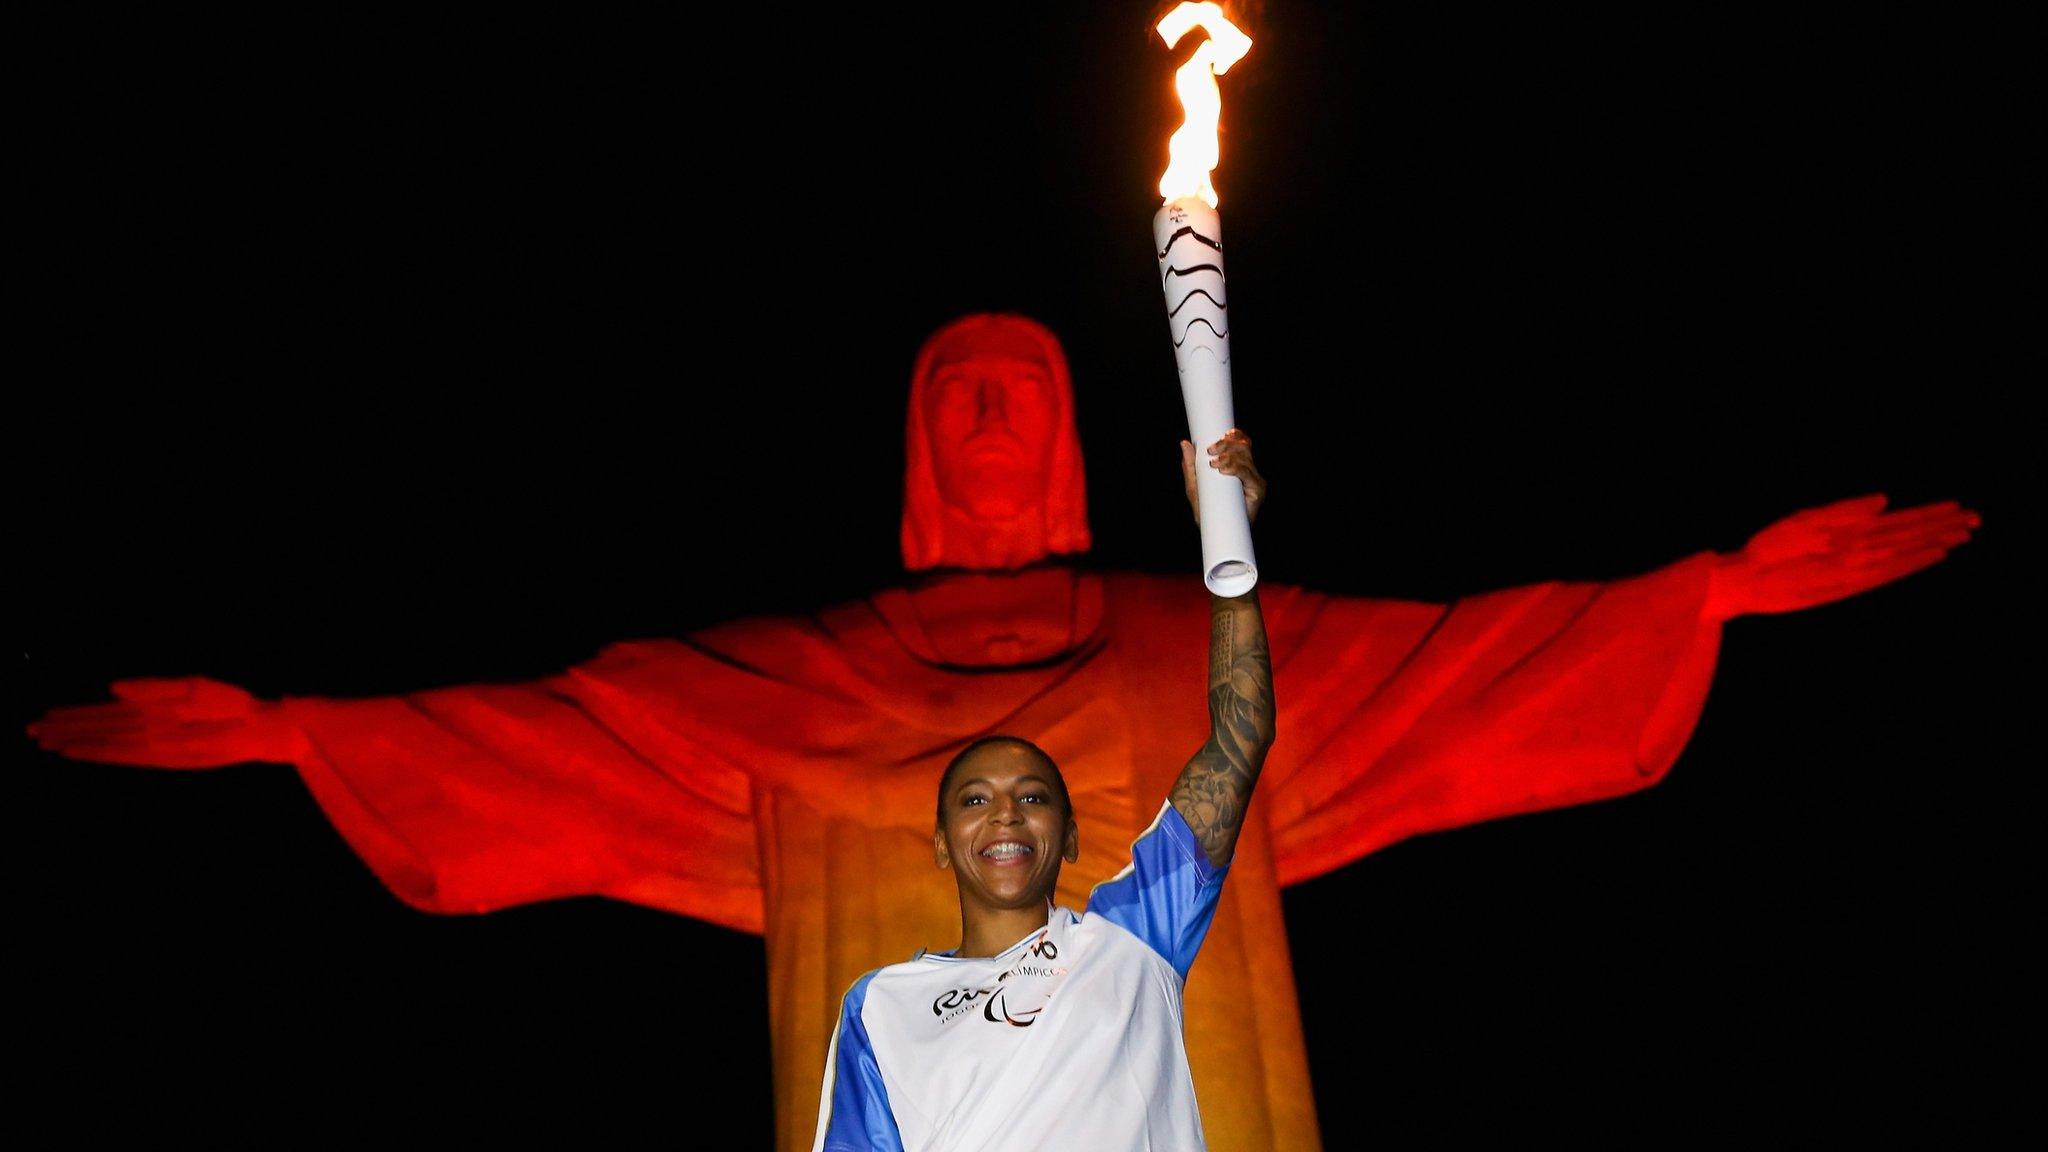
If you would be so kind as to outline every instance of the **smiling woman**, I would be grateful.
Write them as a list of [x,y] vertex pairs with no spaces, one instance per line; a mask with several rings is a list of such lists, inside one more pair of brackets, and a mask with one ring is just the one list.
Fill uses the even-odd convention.
[[[1064,776],[1051,756],[1029,740],[1003,734],[974,740],[953,757],[940,777],[933,845],[936,865],[953,873],[960,909],[960,945],[867,972],[847,992],[828,1056],[814,1148],[826,1152],[933,1147],[1125,1149],[1205,1146],[1184,1032],[1183,985],[1214,917],[1250,796],[1276,732],[1272,667],[1256,591],[1235,597],[1212,596],[1208,694],[1211,734],[1182,770],[1167,802],[1132,846],[1130,864],[1091,891],[1082,914],[1055,904],[1062,864],[1079,860],[1080,835]],[[1234,429],[1213,447],[1207,465],[1242,482],[1248,508],[1265,494],[1246,436]],[[1182,456],[1192,505],[1195,458],[1190,444]],[[973,391],[1002,391],[999,374],[984,374]],[[969,442],[986,424],[967,422],[951,431]],[[1028,1104],[1034,1123],[1016,1123]]]

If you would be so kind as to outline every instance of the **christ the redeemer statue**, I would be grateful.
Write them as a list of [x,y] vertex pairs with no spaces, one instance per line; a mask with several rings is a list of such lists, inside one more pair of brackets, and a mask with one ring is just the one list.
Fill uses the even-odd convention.
[[[208,678],[120,681],[115,702],[56,709],[29,729],[43,748],[79,759],[181,769],[263,761],[293,764],[335,827],[395,894],[422,911],[468,914],[561,897],[603,895],[765,935],[779,1146],[808,1148],[841,994],[860,973],[902,959],[903,940],[942,941],[959,926],[954,888],[933,868],[930,787],[953,754],[993,731],[1026,736],[1060,764],[1089,844],[1059,878],[1058,902],[1078,908],[1152,818],[1204,717],[1200,686],[1206,589],[1197,577],[1085,572],[1060,561],[1090,547],[1069,373],[1054,335],[1024,317],[978,314],[942,327],[919,352],[910,399],[902,547],[909,583],[810,615],[740,619],[678,638],[618,642],[583,664],[534,682],[459,686],[370,699],[294,698],[268,702]],[[1875,495],[1800,512],[1762,530],[1735,554],[1699,553],[1628,580],[1536,583],[1439,604],[1335,596],[1262,583],[1281,732],[1237,846],[1231,881],[1185,993],[1188,1048],[1208,1138],[1216,1148],[1312,1149],[1319,1143],[1279,892],[1416,834],[1624,794],[1655,784],[1672,766],[1702,709],[1725,619],[1829,603],[1936,563],[1976,527],[1976,515],[1949,502],[1890,512]]]

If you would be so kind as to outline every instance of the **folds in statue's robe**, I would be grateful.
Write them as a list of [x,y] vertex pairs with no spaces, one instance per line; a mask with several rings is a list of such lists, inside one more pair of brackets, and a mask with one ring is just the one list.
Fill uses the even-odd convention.
[[[461,686],[365,700],[291,698],[286,708],[316,749],[299,769],[346,840],[403,900],[426,911],[473,912],[553,898],[597,893],[766,935],[780,1144],[807,1148],[839,997],[862,971],[958,941],[957,897],[930,850],[936,783],[944,762],[968,740],[998,730],[1032,738],[1063,767],[1082,833],[1082,859],[1062,872],[1059,902],[1074,907],[1125,862],[1125,851],[1206,735],[1207,592],[1193,579],[1114,572],[1083,578],[1071,644],[1028,666],[967,669],[932,662],[912,595],[897,589],[807,616],[737,620],[680,639],[620,642],[570,671],[526,684]],[[1700,616],[1712,556],[1703,553],[1643,576],[1606,583],[1552,582],[1436,604],[1337,597],[1266,583],[1260,589],[1274,659],[1278,731],[1214,926],[1186,990],[1189,1047],[1209,1138],[1218,1147],[1312,1148],[1318,1140],[1278,891],[1414,834],[1627,793],[1658,781],[1691,733],[1710,678],[1720,629]]]

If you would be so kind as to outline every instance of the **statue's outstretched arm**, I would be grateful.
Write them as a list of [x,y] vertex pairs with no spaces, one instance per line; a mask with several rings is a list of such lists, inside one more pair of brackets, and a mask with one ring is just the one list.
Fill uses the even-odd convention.
[[366,699],[308,697],[262,700],[237,687],[202,677],[119,681],[110,702],[53,709],[27,729],[41,748],[70,758],[148,767],[205,768],[254,761],[292,764],[343,837],[396,895],[421,911],[476,912],[568,896],[606,895],[750,931],[761,929],[761,896],[749,777],[732,763],[730,743],[663,689],[716,661],[686,643],[667,641],[617,645],[567,673],[527,683],[466,685]]
[[1502,590],[1441,605],[1328,596],[1296,589],[1267,592],[1283,731],[1265,771],[1267,812],[1282,884],[1313,878],[1408,836],[1626,794],[1655,784],[1671,768],[1698,720],[1717,658],[1722,622],[1737,614],[1797,610],[1853,595],[1927,567],[1968,538],[1978,517],[1951,502],[1885,513],[1883,496],[1871,496],[1799,512],[1762,530],[1735,554],[1700,553],[1645,575],[1608,582],[1555,582]]

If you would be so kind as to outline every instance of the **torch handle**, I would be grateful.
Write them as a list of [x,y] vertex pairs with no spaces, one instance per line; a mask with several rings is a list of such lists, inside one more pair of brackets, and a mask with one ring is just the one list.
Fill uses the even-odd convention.
[[1204,583],[1219,596],[1239,596],[1251,590],[1258,578],[1243,487],[1239,479],[1210,466],[1206,448],[1222,438],[1234,426],[1233,405],[1227,374],[1197,368],[1182,373],[1183,397],[1189,421],[1190,438],[1196,446],[1196,475]]

